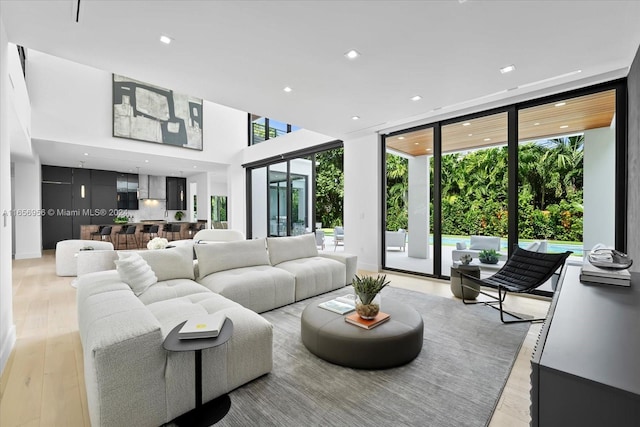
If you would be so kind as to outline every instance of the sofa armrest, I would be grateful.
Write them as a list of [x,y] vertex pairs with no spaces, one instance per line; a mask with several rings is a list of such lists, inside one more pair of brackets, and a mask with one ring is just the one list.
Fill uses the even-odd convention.
[[77,291],[78,311],[78,323],[84,357],[84,374],[91,425],[160,425],[166,422],[165,381],[166,352],[162,348],[163,339],[160,323],[136,296],[128,286],[117,279],[117,271],[88,274],[82,277]]
[[77,276],[79,277],[89,273],[110,270],[114,270],[116,267],[114,261],[118,259],[117,251],[113,250],[91,250],[89,251],[80,251],[77,255]]
[[318,256],[336,260],[344,264],[346,268],[346,285],[351,285],[353,278],[357,272],[357,257],[358,256],[346,253],[324,252],[319,252]]

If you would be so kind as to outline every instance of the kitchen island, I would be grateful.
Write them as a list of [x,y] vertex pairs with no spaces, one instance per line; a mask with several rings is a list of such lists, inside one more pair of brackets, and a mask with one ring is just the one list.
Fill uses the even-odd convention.
[[[194,222],[180,221],[182,222],[170,222],[158,220],[144,220],[139,222],[131,222],[124,224],[101,224],[81,225],[80,229],[81,239],[90,240],[109,240],[113,243],[116,249],[127,248],[126,239],[129,239],[128,247],[132,249],[133,238],[118,234],[131,226],[136,226],[136,231],[133,235],[139,247],[145,248],[150,237],[155,237],[148,234],[149,229],[154,225],[159,225],[158,237],[163,237],[169,240],[191,239],[199,229],[207,228],[207,221],[201,220]],[[109,238],[105,236],[93,235],[91,234],[101,230],[105,226],[111,226],[112,228]],[[180,225],[180,231],[175,233],[171,233],[171,225]]]

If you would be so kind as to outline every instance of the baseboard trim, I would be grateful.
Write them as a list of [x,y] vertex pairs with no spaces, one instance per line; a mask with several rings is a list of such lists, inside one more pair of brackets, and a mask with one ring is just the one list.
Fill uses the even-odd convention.
[[26,259],[41,258],[43,253],[39,252],[33,252],[31,253],[17,253],[14,255],[14,259],[18,260],[19,259]]
[[4,341],[2,344],[2,347],[0,347],[0,376],[4,371],[4,369],[13,349],[15,345],[16,339],[16,328],[13,324],[9,329]]
[[379,272],[380,270],[378,265],[366,263],[358,262],[357,268],[359,271],[361,270],[369,272]]

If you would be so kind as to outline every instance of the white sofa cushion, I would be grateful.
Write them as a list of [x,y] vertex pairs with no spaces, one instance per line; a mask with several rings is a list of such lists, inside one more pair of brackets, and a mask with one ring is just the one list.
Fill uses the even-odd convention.
[[172,279],[194,279],[193,255],[193,249],[189,246],[171,248],[155,250],[146,250],[136,251],[150,266],[157,277],[159,282]]
[[156,283],[145,292],[138,298],[146,305],[161,301],[177,298],[199,293],[210,293],[210,290],[199,284],[191,280],[185,279],[172,279]]
[[268,265],[254,266],[231,269],[210,274],[197,280],[204,286],[212,291],[239,303],[243,306],[256,312],[260,313],[295,302],[295,277],[287,271]]
[[283,262],[304,258],[313,257],[318,257],[318,252],[314,234],[305,234],[300,236],[267,238],[267,244],[271,265],[277,265]]
[[295,276],[295,300],[297,301],[343,287],[346,285],[346,265],[336,260],[317,256],[319,257],[311,257],[295,259],[277,264],[276,267],[287,271]]
[[119,259],[115,261],[117,271],[121,280],[129,285],[136,296],[138,296],[145,292],[149,287],[157,282],[157,278],[149,265],[141,256],[135,253],[118,252]]
[[469,249],[474,250],[488,250],[493,249],[499,252],[500,248],[500,237],[492,236],[470,236],[470,244]]
[[80,251],[81,248],[90,247],[96,250],[114,250],[113,243],[96,240],[64,240],[57,242],[55,251],[56,273],[59,276],[77,276],[77,264],[76,255],[80,252],[91,252],[89,251]]
[[212,245],[196,245],[194,246],[198,262],[199,277],[201,278],[216,272],[238,268],[262,265],[269,265],[269,257],[266,250],[265,239],[261,239],[237,241],[235,242],[229,242]]
[[[203,401],[209,401],[271,371],[272,367],[272,325],[261,316],[220,295],[207,292],[159,302],[145,306],[160,323],[163,336],[167,335],[175,326],[190,317],[207,313],[224,312],[233,323],[233,333],[229,341],[222,345],[202,351],[202,367]],[[170,352],[160,351],[167,356],[164,373],[166,382],[166,407],[167,421],[194,408],[194,358],[192,352]]]
[[245,240],[245,236],[242,232],[238,230],[228,229],[206,229],[199,231],[194,235],[193,240],[197,242],[200,241],[221,242],[225,242],[238,241]]

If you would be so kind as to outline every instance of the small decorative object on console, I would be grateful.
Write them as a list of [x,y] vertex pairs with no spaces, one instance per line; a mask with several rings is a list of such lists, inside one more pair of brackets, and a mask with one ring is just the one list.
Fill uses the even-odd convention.
[[147,243],[147,248],[151,250],[156,249],[164,249],[168,246],[169,242],[166,238],[155,237]]
[[375,278],[371,276],[361,276],[355,275],[352,283],[356,296],[356,311],[361,318],[369,320],[375,318],[380,309],[380,299],[379,292],[391,282],[386,281],[386,275],[379,275]]
[[462,265],[468,265],[470,264],[472,260],[472,256],[468,254],[464,254],[460,256],[460,261]]

